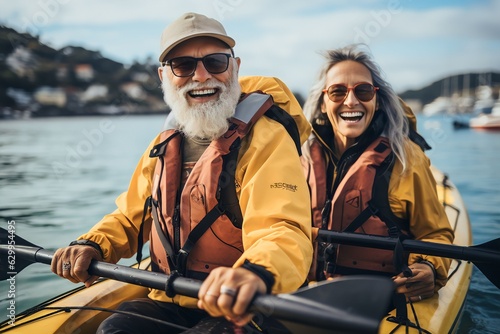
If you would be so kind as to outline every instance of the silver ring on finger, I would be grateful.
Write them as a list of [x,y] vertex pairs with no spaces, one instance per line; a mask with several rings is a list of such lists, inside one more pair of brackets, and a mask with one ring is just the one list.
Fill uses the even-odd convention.
[[237,290],[233,288],[228,287],[223,285],[222,287],[221,285],[220,293],[223,294],[230,295],[228,296],[234,297],[236,296]]
[[64,262],[62,266],[63,271],[69,271],[71,267],[71,263],[69,262]]

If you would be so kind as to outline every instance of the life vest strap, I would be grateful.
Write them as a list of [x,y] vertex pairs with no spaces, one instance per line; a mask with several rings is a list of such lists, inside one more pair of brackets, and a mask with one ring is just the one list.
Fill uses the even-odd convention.
[[379,209],[374,205],[373,205],[372,201],[369,201],[367,206],[349,225],[345,228],[343,232],[348,232],[353,233],[367,221],[371,216],[376,216],[379,211]]
[[150,152],[149,157],[151,158],[163,156],[165,153],[166,146],[170,140],[177,136],[177,135],[181,135],[179,131],[176,131],[160,143],[154,146],[153,147]]
[[143,213],[141,221],[141,223],[138,236],[138,247],[136,256],[136,260],[139,265],[142,259],[142,250],[144,243],[144,228],[145,220],[147,212],[151,209],[152,198],[150,195],[146,200],[144,204]]
[[183,246],[179,251],[176,257],[178,261],[176,261],[178,270],[181,274],[185,274],[188,256],[190,252],[194,247],[196,243],[201,237],[220,216],[224,214],[224,210],[221,210],[217,204],[213,209],[209,211],[207,215],[197,224],[189,234],[188,237]]
[[[176,260],[175,262],[175,257],[171,257],[170,254],[175,254],[173,250],[173,248],[168,238],[166,237],[164,233],[157,233],[160,240],[166,252],[166,256],[170,261],[175,268],[177,265]],[[162,231],[158,215],[158,202],[153,199],[152,198],[151,204],[152,202],[152,210],[151,210],[155,227],[159,232]]]

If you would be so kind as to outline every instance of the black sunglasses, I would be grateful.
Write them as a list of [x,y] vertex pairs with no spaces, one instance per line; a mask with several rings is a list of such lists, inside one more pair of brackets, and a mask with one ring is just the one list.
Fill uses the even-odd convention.
[[353,91],[356,97],[359,101],[366,102],[372,100],[375,94],[379,87],[375,87],[371,84],[362,82],[357,84],[352,87],[348,87],[344,84],[335,84],[322,91],[327,94],[330,100],[334,102],[342,102],[347,98],[349,91]]
[[219,74],[224,72],[228,69],[229,63],[229,59],[231,56],[231,54],[221,53],[213,53],[200,58],[186,56],[173,58],[166,61],[162,64],[169,66],[175,76],[180,77],[189,77],[193,75],[197,67],[198,61],[202,61],[203,65],[208,72],[212,74]]

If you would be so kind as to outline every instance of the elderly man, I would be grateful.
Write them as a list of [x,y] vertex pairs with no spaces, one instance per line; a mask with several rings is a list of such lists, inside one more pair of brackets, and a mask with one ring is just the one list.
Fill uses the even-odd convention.
[[309,194],[299,159],[300,144],[307,138],[310,129],[295,98],[282,82],[273,78],[238,78],[240,59],[234,56],[235,43],[218,21],[196,13],[186,13],[168,26],[162,34],[159,73],[166,103],[173,109],[167,118],[164,131],[154,139],[139,162],[127,191],[118,197],[116,210],[105,217],[88,232],[66,247],[57,251],[52,262],[52,271],[74,282],[83,282],[89,287],[96,278],[88,274],[87,270],[92,259],[116,262],[141,250],[143,241],[150,241],[151,270],[203,280],[197,300],[165,291],[152,290],[147,298],[125,302],[119,309],[162,320],[164,324],[116,313],[100,324],[99,333],[177,333],[179,329],[164,322],[190,328],[209,317],[225,317],[231,326],[252,326],[263,329],[267,322],[246,311],[255,293],[280,293],[294,291],[305,282],[312,258]]

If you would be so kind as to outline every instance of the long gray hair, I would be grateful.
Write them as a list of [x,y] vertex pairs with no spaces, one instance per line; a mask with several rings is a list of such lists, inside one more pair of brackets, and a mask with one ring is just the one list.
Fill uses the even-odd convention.
[[[407,166],[407,155],[405,151],[405,142],[408,138],[409,128],[407,117],[397,95],[389,83],[382,78],[382,72],[378,65],[373,60],[369,52],[363,51],[360,44],[354,44],[341,48],[332,50],[328,50],[323,53],[326,60],[321,69],[317,81],[312,87],[303,108],[305,115],[312,125],[319,119],[325,119],[321,112],[321,108],[323,101],[323,94],[322,90],[326,88],[326,77],[328,72],[334,65],[347,60],[355,61],[367,67],[371,73],[374,86],[379,87],[377,93],[379,113],[381,111],[385,113],[387,117],[387,122],[384,129],[384,135],[390,138],[391,147],[397,158],[401,161],[404,173]],[[306,142],[304,153],[304,157],[309,158],[309,150]]]

